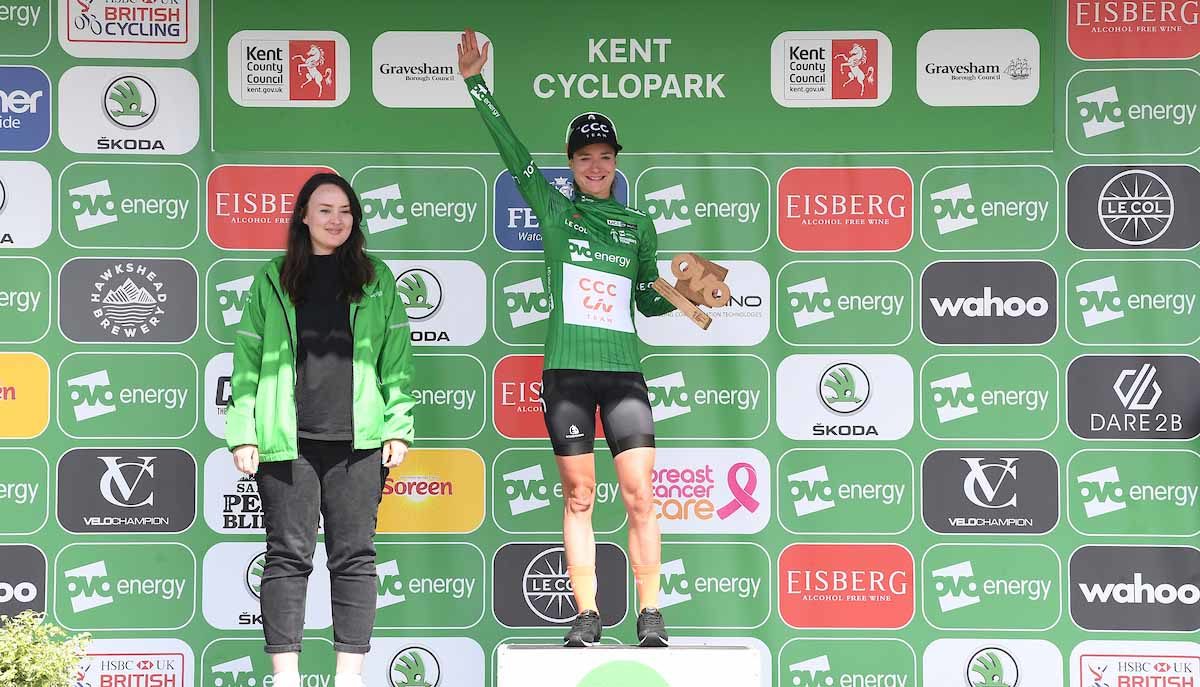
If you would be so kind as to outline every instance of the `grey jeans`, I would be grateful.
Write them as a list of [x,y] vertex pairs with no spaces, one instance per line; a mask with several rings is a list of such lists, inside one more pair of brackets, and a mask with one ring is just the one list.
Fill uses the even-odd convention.
[[308,577],[312,571],[319,516],[324,516],[324,534],[330,580],[335,652],[368,653],[376,613],[377,595],[376,552],[374,542],[379,504],[387,469],[381,465],[381,450],[354,450],[349,442],[299,439],[299,457],[295,460],[260,463],[256,478],[263,505],[267,547],[265,567],[261,582],[260,599],[267,653],[299,652],[302,646]]

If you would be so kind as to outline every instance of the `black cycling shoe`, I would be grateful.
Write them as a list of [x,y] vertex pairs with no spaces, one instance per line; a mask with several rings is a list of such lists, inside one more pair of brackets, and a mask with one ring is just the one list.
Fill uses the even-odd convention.
[[564,638],[564,647],[587,647],[598,641],[602,633],[602,625],[600,616],[596,610],[586,610],[578,615]]
[[643,608],[639,614],[637,621],[637,635],[639,647],[666,647],[670,644],[661,612],[656,608]]

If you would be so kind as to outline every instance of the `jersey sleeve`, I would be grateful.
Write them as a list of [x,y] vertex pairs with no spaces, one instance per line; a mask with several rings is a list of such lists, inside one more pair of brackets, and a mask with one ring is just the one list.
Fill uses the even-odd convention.
[[657,248],[657,233],[651,219],[642,217],[639,222],[638,267],[635,289],[635,301],[638,311],[647,316],[657,316],[673,311],[676,307],[652,288],[652,284],[660,277],[656,260]]
[[566,211],[571,202],[547,181],[496,105],[494,97],[486,85],[481,74],[465,79],[471,97],[506,166],[516,183],[520,192],[538,217],[544,229],[548,225],[552,225],[551,218]]

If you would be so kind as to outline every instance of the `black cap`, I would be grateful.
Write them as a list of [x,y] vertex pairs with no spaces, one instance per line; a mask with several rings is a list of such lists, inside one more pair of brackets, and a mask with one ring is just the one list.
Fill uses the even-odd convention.
[[588,112],[576,116],[571,122],[567,131],[567,154],[570,158],[576,150],[591,144],[604,143],[611,145],[616,152],[621,152],[622,146],[618,143],[615,126],[611,120],[602,114],[595,112]]

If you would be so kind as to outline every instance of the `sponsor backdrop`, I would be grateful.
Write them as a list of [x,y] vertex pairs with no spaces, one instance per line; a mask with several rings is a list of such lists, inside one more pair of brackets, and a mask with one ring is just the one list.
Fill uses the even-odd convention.
[[[678,315],[638,321],[660,448],[654,498],[664,533],[662,607],[680,643],[739,643],[762,650],[766,686],[1192,687],[1200,669],[1200,549],[1199,361],[1200,225],[1200,7],[1196,0],[1011,0],[1003,3],[691,2],[685,19],[674,6],[618,0],[599,7],[492,3],[291,3],[177,0],[0,0],[0,615],[31,608],[100,638],[77,676],[78,685],[267,686],[258,597],[263,557],[261,506],[254,482],[236,474],[222,440],[233,341],[254,271],[281,248],[296,189],[313,171],[334,170],[351,179],[363,198],[368,243],[395,271],[417,350],[418,444],[385,485],[379,528],[379,619],[368,679],[381,686],[491,684],[500,642],[555,642],[575,612],[558,537],[562,497],[539,409],[541,347],[550,305],[540,267],[540,227],[496,155],[456,71],[454,41],[466,22],[493,41],[487,79],[551,184],[570,192],[561,134],[572,114],[598,108],[618,121],[624,145],[615,195],[653,218],[664,272],[675,253],[695,250],[728,266],[734,298],[704,333]],[[625,517],[610,454],[597,450],[600,602],[614,642],[634,635]],[[305,685],[330,684],[331,631],[323,553],[318,549],[305,641]]]

